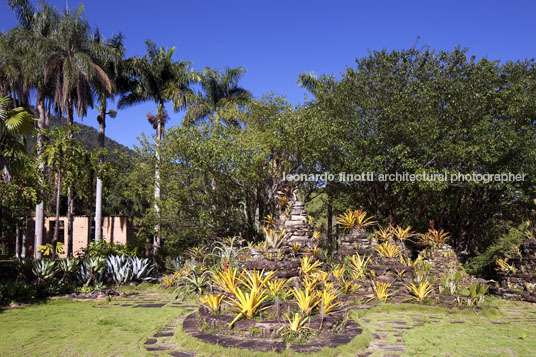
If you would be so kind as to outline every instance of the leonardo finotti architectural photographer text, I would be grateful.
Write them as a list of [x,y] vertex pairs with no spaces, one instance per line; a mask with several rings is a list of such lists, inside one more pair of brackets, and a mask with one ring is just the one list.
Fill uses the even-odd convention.
[[437,173],[433,174],[427,173],[420,173],[416,174],[407,172],[388,174],[370,172],[356,173],[355,174],[343,172],[334,174],[326,172],[321,174],[283,174],[283,180],[290,182],[328,182],[332,181],[343,182],[370,182],[374,181],[383,182],[452,182],[481,182],[485,183],[496,182],[521,182],[525,180],[526,174],[500,173],[483,173],[469,173],[471,174],[457,173],[450,174],[446,173]]

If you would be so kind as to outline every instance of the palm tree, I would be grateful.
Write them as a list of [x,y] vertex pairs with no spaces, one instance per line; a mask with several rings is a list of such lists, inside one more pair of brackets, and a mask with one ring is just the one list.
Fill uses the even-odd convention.
[[[99,59],[100,65],[109,77],[112,85],[112,93],[116,91],[117,83],[122,73],[121,59],[123,58],[125,50],[123,42],[123,36],[120,34],[111,38],[106,43],[97,30],[93,37],[93,41],[96,47],[100,48],[102,54]],[[97,119],[99,126],[99,135],[98,140],[100,149],[104,149],[105,141],[105,136],[106,116],[108,115],[113,119],[116,115],[116,111],[107,109],[107,101],[111,96],[104,87],[97,85],[95,87],[99,103],[99,112]],[[97,174],[96,184],[95,211],[95,240],[98,241],[102,238],[102,201],[103,183],[100,174]],[[102,153],[99,156],[99,164],[102,165],[104,159]]]
[[[226,68],[223,73],[219,72],[207,67],[202,73],[200,83],[204,93],[196,96],[188,106],[184,119],[185,124],[190,125],[208,117],[213,114],[219,109],[241,107],[246,105],[251,98],[250,92],[238,86],[239,80],[246,71],[244,67],[232,68]],[[239,122],[235,119],[222,119],[229,124],[235,125]]]
[[[134,57],[127,61],[130,72],[130,80],[123,90],[124,94],[120,100],[118,107],[122,108],[147,101],[153,101],[156,106],[156,115],[147,114],[147,119],[156,131],[155,143],[156,147],[155,181],[154,196],[154,207],[155,213],[159,218],[160,182],[160,172],[159,168],[160,154],[160,148],[163,138],[165,124],[169,117],[165,109],[165,102],[173,100],[175,109],[179,110],[187,106],[192,96],[190,85],[197,77],[190,71],[190,62],[182,61],[175,62],[171,59],[175,51],[175,46],[168,51],[163,47],[157,48],[155,43],[150,40],[146,41],[147,52],[143,58]],[[158,222],[155,227],[155,233],[153,245],[153,253],[157,252],[161,245],[160,226]]]
[[[72,141],[72,128],[74,124],[74,109],[76,108],[78,117],[84,117],[87,112],[87,108],[93,105],[92,85],[102,88],[110,95],[112,94],[112,87],[110,79],[104,70],[97,64],[99,57],[103,54],[102,47],[90,40],[90,27],[83,14],[84,8],[81,3],[74,15],[67,9],[61,18],[48,46],[49,50],[48,60],[45,66],[45,80],[51,80],[54,87],[54,101],[55,105],[67,119],[69,131],[69,137]],[[69,254],[71,254],[73,233],[73,197],[72,186],[68,190],[68,208],[67,212],[68,226]]]
[[26,152],[26,144],[25,139],[32,131],[34,127],[34,120],[31,114],[21,107],[11,109],[7,108],[11,101],[10,97],[0,97],[0,169],[9,181],[11,178],[10,159],[17,160],[17,156]]
[[[47,58],[48,42],[58,23],[59,16],[52,7],[42,4],[38,12],[28,0],[10,0],[8,4],[17,17],[19,25],[10,31],[10,36],[14,37],[18,50],[11,52],[21,57],[22,72],[26,76],[17,83],[26,83],[28,88],[35,88],[37,92],[35,106],[38,113],[38,123],[39,132],[37,137],[38,159],[41,155],[46,138],[43,131],[49,128],[48,112],[46,102],[50,92],[50,88],[44,80],[44,68]],[[35,211],[35,223],[34,252],[36,258],[40,258],[41,254],[37,248],[43,243],[44,211],[44,204],[42,200],[37,203]],[[45,167],[42,162],[39,169],[44,173]],[[25,93],[24,89],[20,92]]]

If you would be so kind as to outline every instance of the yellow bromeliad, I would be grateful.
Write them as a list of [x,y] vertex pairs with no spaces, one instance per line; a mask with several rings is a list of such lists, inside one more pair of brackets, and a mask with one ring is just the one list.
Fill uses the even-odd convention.
[[300,259],[300,265],[302,274],[307,275],[312,273],[318,270],[321,265],[322,264],[318,261],[314,261],[313,263],[313,258],[310,256],[306,256]]
[[306,316],[302,316],[298,313],[295,313],[291,315],[284,314],[287,320],[286,329],[288,330],[281,335],[291,334],[295,335],[299,335],[302,330],[305,329],[305,324],[309,319],[310,318]]
[[290,280],[288,279],[274,279],[267,282],[266,283],[266,289],[269,295],[273,297],[280,297],[285,299],[289,296],[289,292],[286,288]]
[[319,297],[319,304],[321,308],[321,312],[323,315],[327,315],[332,312],[339,304],[340,306],[340,301],[338,302],[334,302],[334,301],[337,297],[337,295],[326,289],[321,292],[321,293]]
[[235,290],[239,284],[241,275],[238,274],[238,268],[233,268],[225,267],[224,269],[214,274],[213,279],[214,283],[226,293],[229,294],[234,294]]
[[261,288],[264,288],[267,282],[274,278],[275,272],[271,271],[265,274],[263,269],[262,271],[254,270],[251,272],[245,270],[241,278],[241,282],[247,287],[251,290],[261,290]]
[[396,258],[400,256],[401,254],[401,248],[398,246],[389,242],[384,242],[386,243],[379,244],[375,249],[379,254],[386,258]]
[[311,290],[306,288],[303,290],[297,289],[299,288],[293,287],[292,293],[296,300],[301,311],[306,315],[310,315],[313,310],[319,303],[319,293],[311,291]]
[[223,295],[216,295],[211,294],[207,295],[203,296],[205,297],[200,297],[200,302],[207,305],[213,314],[220,310],[221,301],[223,300]]
[[402,241],[411,237],[415,234],[410,230],[412,230],[412,226],[408,226],[407,228],[403,229],[402,227],[398,226],[397,226],[393,229],[393,233],[398,240]]
[[351,273],[354,280],[356,280],[364,276],[366,269],[368,263],[370,259],[370,257],[361,257],[358,252],[354,255],[350,256],[348,261]]
[[243,317],[248,319],[253,318],[258,311],[262,310],[268,307],[260,308],[260,306],[264,300],[268,297],[266,294],[266,290],[262,289],[263,290],[252,289],[248,292],[244,292],[237,286],[235,293],[236,299],[232,298],[230,299],[232,302],[232,306],[236,308],[238,312],[234,320],[230,324],[229,326],[232,327],[236,321]]
[[433,287],[428,281],[422,282],[421,280],[417,286],[413,283],[409,283],[408,285],[405,285],[417,301],[422,302],[429,294],[433,292]]
[[387,290],[391,287],[391,283],[381,282],[372,282],[372,286],[375,293],[375,296],[369,299],[368,301],[375,299],[386,302],[390,295]]

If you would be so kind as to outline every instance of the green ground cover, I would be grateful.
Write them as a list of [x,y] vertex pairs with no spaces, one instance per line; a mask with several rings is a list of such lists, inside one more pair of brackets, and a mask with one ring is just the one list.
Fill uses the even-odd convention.
[[[489,298],[480,312],[424,306],[415,304],[393,305],[387,304],[365,310],[354,311],[352,317],[357,320],[364,329],[364,333],[342,348],[322,350],[317,356],[353,356],[366,351],[373,352],[373,356],[381,356],[387,353],[409,356],[504,356],[532,356],[536,350],[536,307],[530,304],[511,302]],[[159,308],[135,308],[131,301],[157,300],[161,302],[172,301],[172,295],[153,285],[146,285],[124,289],[134,295],[105,301],[74,301],[63,297],[43,303],[0,311],[0,350],[3,356],[107,356],[166,355],[165,352],[147,352],[143,343],[177,317],[188,314],[184,309],[175,307],[169,304]],[[262,354],[243,350],[229,349],[202,343],[186,334],[178,326],[172,339],[181,350],[195,353],[201,356],[228,356],[277,355],[276,353]],[[391,352],[381,349],[383,345],[404,346],[404,352]]]

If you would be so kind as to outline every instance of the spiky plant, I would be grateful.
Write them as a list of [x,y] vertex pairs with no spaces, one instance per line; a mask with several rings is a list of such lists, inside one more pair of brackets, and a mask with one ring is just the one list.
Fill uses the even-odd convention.
[[315,292],[310,289],[306,288],[303,290],[297,289],[299,288],[293,287],[292,293],[297,302],[300,309],[307,316],[311,314],[314,309],[320,302],[319,297],[319,293]]
[[269,227],[263,227],[263,229],[265,236],[266,242],[270,248],[275,249],[276,249],[280,248],[286,236],[286,230],[284,229],[278,231]]
[[306,329],[305,325],[309,318],[310,317],[300,315],[299,313],[295,313],[290,315],[286,314],[284,315],[287,320],[286,327],[286,331],[281,335],[291,335],[295,337],[299,337],[301,335],[302,331]]
[[377,252],[384,257],[389,259],[396,258],[400,256],[402,251],[400,247],[387,241],[375,247],[376,252]]
[[410,283],[406,285],[405,285],[413,296],[416,301],[422,302],[427,296],[433,292],[433,286],[427,281],[422,282],[422,281],[417,284],[416,286],[414,283]]
[[300,259],[300,270],[302,274],[307,275],[312,273],[318,270],[321,265],[321,262],[317,261],[313,261],[313,257],[309,256],[305,256]]
[[367,256],[362,257],[357,253],[349,257],[347,261],[350,269],[351,274],[354,280],[356,280],[364,276],[367,268],[367,264],[369,263],[370,259],[370,257],[365,257]]
[[405,229],[399,226],[396,226],[392,231],[394,235],[399,241],[403,241],[413,236],[414,234],[414,232],[412,232],[412,226],[409,226],[406,228]]
[[245,270],[241,276],[240,281],[247,287],[251,290],[260,290],[265,288],[266,284],[275,277],[275,272],[271,271],[265,273],[264,270],[260,271],[254,270],[251,272]]
[[275,297],[279,297],[285,299],[288,297],[289,293],[290,292],[286,289],[290,281],[289,279],[272,279],[265,284],[267,292],[268,292],[269,296]]
[[235,291],[235,298],[230,298],[233,307],[237,310],[237,314],[229,326],[232,327],[236,321],[237,321],[241,318],[245,318],[249,319],[254,317],[257,312],[261,310],[266,309],[268,307],[260,308],[260,306],[262,303],[268,296],[265,289],[259,289],[261,290],[254,289],[244,292],[239,286]]
[[374,234],[378,239],[378,240],[382,242],[387,241],[391,239],[393,234],[391,225],[385,228],[379,227],[375,232],[374,230]]
[[237,268],[225,267],[221,270],[220,270],[213,274],[213,280],[216,285],[226,293],[230,295],[233,294],[240,282],[241,273],[239,276]]
[[336,307],[340,305],[341,303],[340,301],[336,302],[334,302],[337,297],[338,296],[331,291],[327,289],[325,289],[320,293],[319,298],[319,305],[321,308],[321,315],[324,316],[329,314],[334,311]]
[[200,297],[200,302],[208,307],[212,313],[217,313],[220,309],[221,303],[223,299],[224,295],[217,295],[209,294],[202,297]]
[[376,295],[371,298],[368,301],[375,299],[385,302],[387,301],[387,299],[392,295],[390,294],[389,294],[388,290],[391,286],[391,284],[386,282],[374,282],[373,280],[372,285],[375,294]]

